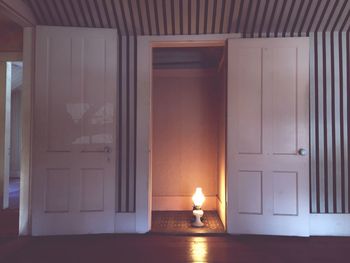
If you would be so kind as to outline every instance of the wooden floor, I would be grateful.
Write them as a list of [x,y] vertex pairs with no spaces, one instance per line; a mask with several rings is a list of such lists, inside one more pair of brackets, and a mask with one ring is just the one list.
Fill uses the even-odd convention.
[[18,235],[19,217],[19,195],[20,183],[19,179],[15,178],[11,178],[10,180],[9,189],[9,208],[4,210],[0,210],[0,237],[7,236],[14,236]]
[[15,262],[24,263],[86,263],[95,262],[100,263],[153,262],[216,262],[251,263],[255,262],[278,263],[301,263],[305,262],[312,263],[350,263],[350,238],[320,238],[316,237],[308,238],[249,236],[230,236],[226,235],[201,237],[195,236],[172,236],[148,234],[146,235],[104,235],[86,236],[19,238],[0,238],[0,262],[11,263]]
[[16,236],[18,235],[19,217],[19,210],[7,209],[5,210],[0,210],[0,238],[5,236]]

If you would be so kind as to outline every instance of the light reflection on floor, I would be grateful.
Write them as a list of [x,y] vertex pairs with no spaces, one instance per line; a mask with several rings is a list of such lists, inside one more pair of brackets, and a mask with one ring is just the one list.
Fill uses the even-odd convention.
[[207,262],[208,260],[208,256],[207,258],[208,252],[208,246],[206,238],[202,237],[193,237],[191,241],[191,245],[190,252],[191,250],[191,255],[193,262]]

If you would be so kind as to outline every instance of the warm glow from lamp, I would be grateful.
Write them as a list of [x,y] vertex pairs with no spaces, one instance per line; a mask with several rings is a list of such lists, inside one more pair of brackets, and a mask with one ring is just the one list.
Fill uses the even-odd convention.
[[191,248],[190,250],[193,262],[208,262],[207,253],[208,255],[208,248],[206,239],[201,237],[193,237],[191,241]]
[[201,187],[197,187],[195,192],[193,196],[192,197],[193,202],[195,207],[198,209],[200,209],[203,204],[205,200],[205,197],[202,191],[202,188]]
[[194,203],[193,210],[193,214],[195,218],[195,221],[191,223],[193,227],[203,227],[204,225],[202,221],[201,220],[201,216],[202,218],[204,213],[202,209],[203,208],[201,208],[205,200],[205,197],[202,191],[202,188],[198,187],[197,187],[195,192],[193,196],[192,197],[193,205]]

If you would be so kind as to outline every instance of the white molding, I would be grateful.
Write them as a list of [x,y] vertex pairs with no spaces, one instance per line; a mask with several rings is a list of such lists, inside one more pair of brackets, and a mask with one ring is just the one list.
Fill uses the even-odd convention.
[[150,138],[150,109],[151,105],[150,101],[151,73],[151,65],[150,48],[149,43],[146,38],[138,38],[137,55],[137,95],[137,113],[136,158],[136,201],[135,199],[136,207],[136,232],[141,233],[147,233],[151,228],[151,204],[150,200],[152,195],[152,188],[151,179],[149,175],[151,170],[150,163],[150,146],[149,142]]
[[220,199],[219,197],[216,198],[216,202],[217,212],[226,230],[226,208],[227,210],[226,206],[226,203],[223,203]]
[[135,233],[136,231],[136,213],[116,213],[115,216],[115,233]]
[[19,235],[27,235],[31,234],[31,197],[30,193],[31,177],[31,161],[32,154],[31,150],[32,136],[32,98],[34,83],[34,54],[35,28],[24,28],[24,36],[23,69],[23,80],[21,106],[21,147],[21,168],[20,179],[21,183],[20,192],[19,226]]
[[6,191],[8,187],[6,178],[5,173],[5,166],[6,160],[5,147],[6,121],[5,123],[6,115],[6,86],[7,81],[6,74],[7,71],[6,62],[0,61],[0,117],[0,209],[4,208],[3,206],[6,202],[6,197],[8,197]]
[[350,214],[310,214],[309,219],[310,217],[310,236],[350,236]]
[[0,61],[3,62],[12,61],[10,62],[18,61],[22,61],[23,58],[22,53],[23,52],[0,52]]
[[4,101],[5,118],[4,119],[5,124],[4,127],[5,128],[4,133],[4,146],[3,150],[4,158],[3,174],[4,182],[4,187],[3,191],[4,191],[2,208],[4,209],[9,208],[9,190],[10,168],[10,158],[9,151],[10,147],[11,129],[11,94],[12,96],[11,89],[12,69],[10,61],[5,65],[6,71],[5,75],[6,81]]
[[220,35],[188,35],[166,36],[142,36],[137,38],[137,101],[137,145],[136,168],[137,179],[136,182],[136,233],[147,233],[151,228],[152,196],[151,151],[152,147],[151,136],[151,98],[152,76],[152,46],[180,46],[184,47],[201,45],[202,46],[220,45],[224,46],[227,39],[240,37],[240,34],[224,34]]
[[22,0],[0,0],[0,9],[1,13],[2,13],[18,24],[24,27],[28,27],[35,26],[36,24],[36,20],[33,13],[26,3],[25,4]]

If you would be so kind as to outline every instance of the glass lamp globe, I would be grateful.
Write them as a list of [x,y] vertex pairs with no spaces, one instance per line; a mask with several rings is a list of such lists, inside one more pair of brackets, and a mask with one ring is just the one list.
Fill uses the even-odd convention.
[[192,200],[194,205],[196,209],[201,209],[202,206],[205,200],[205,197],[202,191],[202,188],[201,187],[197,187],[193,196],[192,195]]

